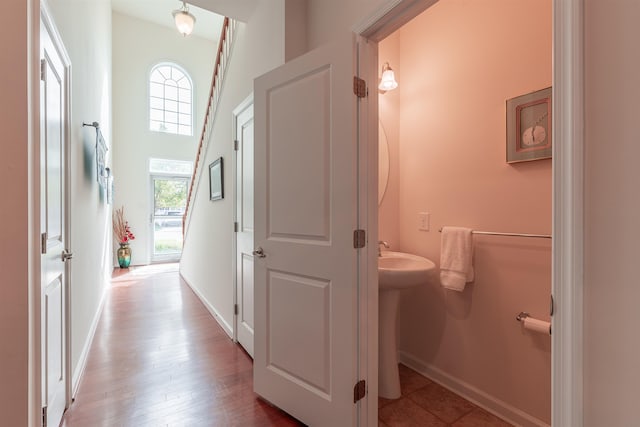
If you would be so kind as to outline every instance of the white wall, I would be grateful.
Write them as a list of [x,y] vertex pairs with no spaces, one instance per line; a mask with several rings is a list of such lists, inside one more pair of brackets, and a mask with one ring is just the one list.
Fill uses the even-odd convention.
[[27,1],[12,6],[12,14],[3,18],[0,27],[0,61],[3,77],[0,81],[0,90],[2,97],[0,104],[0,125],[2,129],[2,155],[0,159],[0,179],[4,184],[0,220],[3,230],[3,243],[0,247],[0,343],[0,360],[2,364],[0,370],[0,412],[6,425],[26,426],[28,418],[28,397],[29,315],[28,311],[29,285],[29,191],[28,174],[29,152],[32,147],[28,144],[28,84]]
[[374,12],[386,4],[389,0],[308,0],[307,15],[308,22],[307,25],[308,48],[312,49],[330,41],[334,34],[343,32],[345,30],[353,29],[354,26],[360,24]]
[[72,63],[71,181],[72,221],[71,227],[72,233],[70,249],[74,254],[71,266],[71,313],[72,373],[75,375],[95,317],[111,272],[111,206],[106,204],[105,197],[96,180],[95,149],[95,130],[91,127],[82,127],[83,122],[99,121],[106,143],[111,145],[111,15],[109,2],[79,2],[72,0],[49,0],[53,15]]
[[[200,184],[191,206],[190,223],[185,241],[181,263],[181,274],[219,316],[218,320],[229,329],[233,323],[233,256],[232,246],[234,237],[233,228],[234,201],[232,192],[234,177],[232,110],[252,92],[254,78],[283,63],[285,50],[284,29],[284,1],[261,1],[248,23],[238,23],[235,44],[227,71],[221,100],[206,154],[199,171],[201,175]],[[208,176],[208,165],[221,155],[224,160],[224,171],[225,199],[213,202],[209,201]]]
[[640,37],[640,28],[637,23],[640,12],[640,3],[626,0],[605,1],[585,0],[586,113],[585,260],[585,302],[584,325],[585,348],[584,385],[585,426],[592,427],[604,426],[618,427],[638,425],[640,418],[638,411],[640,375],[640,344],[638,328],[640,324],[640,289],[637,270],[640,235],[640,199],[638,189],[640,178],[640,145],[638,141],[638,100],[640,96],[640,57],[637,53],[637,41]]
[[307,13],[307,0],[284,0],[285,8],[285,63],[305,52],[307,47],[306,19]]
[[[194,161],[197,146],[202,128],[217,46],[216,42],[197,37],[183,37],[175,29],[162,26],[113,12],[113,142],[114,208],[124,206],[125,216],[131,226],[136,238],[131,244],[132,252],[132,264],[148,264],[152,255],[152,232],[148,217],[152,213],[151,186],[149,175],[149,157],[157,158]],[[153,66],[162,61],[175,62],[189,73],[193,82],[194,104],[194,117],[193,136],[178,135],[149,131],[148,77]]]

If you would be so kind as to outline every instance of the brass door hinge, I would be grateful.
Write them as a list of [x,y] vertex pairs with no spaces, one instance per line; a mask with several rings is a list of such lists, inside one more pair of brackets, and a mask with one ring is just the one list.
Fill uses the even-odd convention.
[[363,98],[367,96],[367,89],[365,80],[362,79],[356,76],[354,76],[353,85],[354,94],[359,98]]
[[42,426],[45,427],[47,426],[47,406],[44,406],[42,409]]
[[354,403],[356,403],[360,400],[364,398],[366,394],[366,384],[365,380],[360,380],[355,384],[354,389]]
[[41,234],[41,252],[42,254],[46,254],[47,252],[47,243],[48,237],[46,232],[45,232]]
[[46,81],[46,61],[45,59],[41,59],[41,65],[40,70],[41,76],[41,81]]
[[234,315],[238,315],[239,313],[239,309],[238,304],[234,304]]
[[234,140],[234,151],[238,151],[239,149],[239,142],[238,140]]
[[238,222],[234,222],[234,232],[238,232],[239,228],[239,226]]

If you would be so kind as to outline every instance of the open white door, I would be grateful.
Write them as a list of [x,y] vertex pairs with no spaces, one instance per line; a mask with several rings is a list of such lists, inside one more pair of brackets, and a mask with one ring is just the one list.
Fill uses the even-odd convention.
[[236,183],[235,187],[236,199],[236,218],[235,222],[236,232],[236,337],[238,341],[253,358],[254,351],[254,258],[252,254],[254,237],[254,120],[253,99],[252,95],[234,110],[236,163]]
[[254,387],[258,394],[308,425],[317,426],[351,426],[357,424],[358,405],[354,401],[354,387],[358,380],[359,355],[358,312],[358,249],[354,249],[354,232],[358,227],[358,185],[357,98],[354,92],[356,53],[354,36],[350,34],[339,42],[316,49],[256,79],[254,86],[255,100],[255,336]]
[[41,53],[40,117],[41,213],[41,332],[42,390],[43,422],[51,426],[59,426],[67,401],[67,337],[66,333],[68,270],[65,264],[72,256],[66,249],[68,217],[67,170],[68,77],[69,63],[63,47],[44,8],[40,27]]

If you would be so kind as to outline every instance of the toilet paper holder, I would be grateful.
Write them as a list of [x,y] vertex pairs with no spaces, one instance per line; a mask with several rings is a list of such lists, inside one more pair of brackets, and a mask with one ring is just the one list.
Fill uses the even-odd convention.
[[[539,332],[548,333],[550,336],[552,332],[551,329],[551,324],[548,322],[542,321],[532,318],[528,312],[521,312],[516,316],[516,320],[524,324],[525,329],[530,329]],[[530,326],[526,324],[525,319],[529,318],[533,319],[530,321],[538,323],[538,325],[534,325]]]

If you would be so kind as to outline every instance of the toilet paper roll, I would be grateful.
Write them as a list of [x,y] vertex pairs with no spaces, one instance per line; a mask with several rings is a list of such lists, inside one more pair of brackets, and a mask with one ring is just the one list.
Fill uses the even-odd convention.
[[551,335],[551,324],[548,322],[533,318],[529,317],[523,318],[524,328],[536,332],[547,334]]

